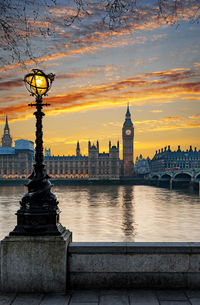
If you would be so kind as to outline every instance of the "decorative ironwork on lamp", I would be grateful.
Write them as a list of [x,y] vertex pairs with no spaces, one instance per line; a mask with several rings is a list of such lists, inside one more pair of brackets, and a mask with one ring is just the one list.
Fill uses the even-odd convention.
[[37,111],[33,113],[36,117],[36,135],[35,160],[34,169],[32,173],[29,177],[30,180],[27,185],[29,191],[25,194],[20,202],[21,207],[17,212],[17,225],[9,235],[60,235],[66,230],[59,222],[59,217],[60,211],[58,207],[58,202],[55,195],[50,191],[52,186],[52,185],[48,179],[50,178],[46,172],[45,166],[43,163],[44,156],[43,155],[43,142],[42,119],[45,114],[42,111],[43,107],[50,104],[44,104],[42,100],[42,96],[47,94],[53,82],[55,76],[53,73],[46,75],[42,70],[34,69],[24,77],[25,84],[27,89],[36,99],[34,104],[29,104],[29,106],[35,106]]

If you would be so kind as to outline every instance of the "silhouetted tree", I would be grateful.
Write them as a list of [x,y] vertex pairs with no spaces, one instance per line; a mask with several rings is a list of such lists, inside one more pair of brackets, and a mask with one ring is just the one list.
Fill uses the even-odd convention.
[[58,2],[62,0],[0,0],[0,33],[1,41],[0,48],[1,54],[0,59],[3,64],[12,62],[13,61],[21,63],[25,60],[30,59],[36,60],[38,53],[34,49],[34,41],[40,37],[47,37],[51,36],[55,39],[58,38],[57,28],[59,27],[59,20],[54,17],[54,12],[58,9],[62,10],[66,8],[64,16],[62,14],[62,27],[69,27],[76,23],[80,23],[84,20],[96,17],[96,22],[101,30],[107,28],[108,30],[117,31],[124,27],[130,28],[134,31],[134,24],[136,29],[139,23],[157,19],[157,22],[179,25],[181,19],[191,22],[199,23],[200,4],[200,0],[157,0],[153,5],[153,2],[142,0],[104,0],[100,1],[94,0],[69,0]]

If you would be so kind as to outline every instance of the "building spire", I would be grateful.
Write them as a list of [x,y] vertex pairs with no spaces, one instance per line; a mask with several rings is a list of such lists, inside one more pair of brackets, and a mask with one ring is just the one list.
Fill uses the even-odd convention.
[[126,118],[131,118],[131,116],[129,108],[129,101],[127,105]]
[[7,114],[6,116],[6,124],[5,122],[4,133],[6,129],[7,130],[9,131],[8,120]]
[[6,120],[4,129],[4,133],[2,139],[1,138],[2,146],[3,147],[12,147],[12,139],[10,135],[10,131],[8,123],[8,118],[6,114]]
[[80,147],[79,141],[77,141],[76,154],[76,156],[81,156]]

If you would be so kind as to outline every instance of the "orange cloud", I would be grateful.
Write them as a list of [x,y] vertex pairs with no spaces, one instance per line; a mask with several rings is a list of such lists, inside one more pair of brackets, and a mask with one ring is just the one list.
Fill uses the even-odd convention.
[[[190,74],[195,78],[199,76],[198,73],[191,70],[177,69],[173,69],[168,71],[163,71],[148,73],[132,78],[124,79],[117,81],[103,83],[86,88],[75,89],[53,97],[46,97],[45,101],[51,103],[51,108],[46,111],[50,114],[55,115],[62,112],[77,111],[85,109],[94,109],[97,107],[103,108],[115,105],[121,105],[123,103],[134,101],[135,104],[154,103],[167,103],[174,100],[189,99],[189,100],[199,98],[200,92],[200,82],[188,79]],[[8,114],[12,112],[12,117],[23,114],[24,111],[27,111],[27,106],[20,104],[17,105],[4,107],[0,107],[0,111]],[[93,73],[93,70],[84,70],[77,74],[62,74],[58,75],[58,79],[61,79],[71,77],[78,77],[92,73]],[[164,121],[174,120],[182,117],[167,117]],[[7,87],[14,85],[9,83]],[[18,100],[13,97],[13,101]],[[151,79],[155,77],[158,79]]]
[[183,117],[177,116],[170,116],[169,117],[165,117],[162,119],[168,121],[171,120],[176,120],[183,119]]

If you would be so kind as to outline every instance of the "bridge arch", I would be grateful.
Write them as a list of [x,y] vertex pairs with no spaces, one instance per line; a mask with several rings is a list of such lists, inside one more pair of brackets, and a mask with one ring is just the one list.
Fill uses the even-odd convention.
[[200,172],[195,175],[195,179],[199,179],[200,181]]
[[152,175],[151,179],[156,180],[160,179],[159,178],[159,175],[157,174],[152,174]]
[[170,174],[169,173],[165,173],[161,175],[160,178],[162,180],[170,180],[172,178]]
[[183,173],[179,173],[175,174],[174,179],[174,180],[178,180],[191,181],[192,177],[192,174],[188,172],[181,172]]

